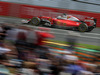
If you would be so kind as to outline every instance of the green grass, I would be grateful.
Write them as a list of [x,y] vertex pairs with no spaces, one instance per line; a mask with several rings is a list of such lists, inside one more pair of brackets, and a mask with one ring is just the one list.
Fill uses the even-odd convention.
[[[100,46],[92,45],[86,44],[78,43],[75,45],[81,46],[85,48],[93,49],[100,50]],[[55,40],[48,40],[50,41],[63,44],[68,44],[68,42]]]

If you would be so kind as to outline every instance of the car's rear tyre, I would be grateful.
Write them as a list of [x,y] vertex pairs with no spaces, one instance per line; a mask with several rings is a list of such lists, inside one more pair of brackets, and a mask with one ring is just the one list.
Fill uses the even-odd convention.
[[88,30],[88,28],[87,24],[83,23],[79,25],[78,29],[80,32],[84,32]]
[[93,27],[88,27],[88,30],[85,32],[89,32],[93,30],[95,28]]
[[30,24],[35,25],[35,26],[39,25],[40,21],[40,18],[36,17],[33,17],[30,22]]

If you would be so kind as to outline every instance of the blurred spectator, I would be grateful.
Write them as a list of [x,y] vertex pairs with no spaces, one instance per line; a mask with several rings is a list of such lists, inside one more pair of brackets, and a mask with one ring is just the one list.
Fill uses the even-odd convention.
[[94,73],[96,69],[96,67],[97,65],[89,63],[85,63],[83,64],[87,65],[85,70],[83,72],[82,70],[77,73],[77,75],[94,75]]
[[6,48],[0,47],[0,63],[7,61],[7,58],[6,53],[12,50]]
[[49,38],[54,38],[54,35],[50,34],[52,33],[47,32],[51,30],[47,28],[40,27],[39,29],[42,31],[36,31],[37,33],[38,38],[37,41],[36,45],[39,47],[41,47],[46,44],[46,43],[42,41],[46,41],[48,37]]
[[21,29],[16,29],[17,33],[16,35],[17,39],[16,38],[15,46],[17,47],[18,55],[18,59],[24,60],[25,58],[25,51],[24,53],[25,49],[24,51],[18,48],[20,47],[17,46],[22,45],[20,46],[25,46],[26,42],[27,30]]
[[4,31],[3,30],[1,26],[0,27],[0,32]]
[[11,27],[10,26],[6,26],[2,24],[1,28],[2,26],[2,31],[0,33],[1,34],[0,37],[1,35],[0,39],[3,40],[4,40],[7,35],[7,31],[11,29]]
[[32,44],[36,44],[37,42],[37,37],[38,39],[36,32],[32,29],[28,31],[27,38],[27,42]]
[[19,40],[26,41],[26,36],[24,32],[19,32],[17,36],[18,41]]
[[11,28],[13,29],[7,31],[7,35],[5,39],[6,40],[7,40],[11,41],[15,43],[16,40],[17,42],[17,36],[20,31],[20,29],[15,28]]
[[80,34],[72,31],[68,31],[68,35],[67,40],[69,46],[68,47],[69,50],[73,51],[75,47],[78,40],[78,38],[80,35]]
[[76,75],[94,75],[91,71],[87,71],[81,70],[83,71],[79,71]]
[[100,73],[100,66],[97,66],[94,73],[96,74],[94,75],[99,75]]
[[49,51],[48,48],[44,47],[40,47],[38,50],[37,48],[35,52],[39,55],[39,58],[44,59],[48,59],[48,55]]
[[0,64],[0,75],[11,75],[9,69],[4,65]]
[[47,75],[51,73],[51,70],[49,68],[51,65],[51,60],[45,59],[41,59],[39,58],[35,60],[37,64],[38,63],[39,64],[38,67],[42,73],[43,75]]
[[[67,73],[71,73],[73,75],[93,75],[93,73],[99,73],[100,73],[100,66],[97,67],[95,64],[85,63],[84,64],[80,62],[78,57],[74,55],[73,54],[72,50],[73,51],[75,46],[77,42],[77,39],[80,35],[71,31],[68,32],[69,36],[67,38],[68,41],[66,42],[69,42],[69,46],[68,49],[72,51],[63,50],[52,49],[44,45],[46,44],[42,41],[44,41],[48,38],[54,38],[54,36],[48,32],[46,32],[45,33],[44,28],[39,28],[43,30],[41,31],[36,31],[32,29],[25,26],[21,26],[17,28],[13,28],[8,26],[9,25],[5,26],[5,25],[0,28],[0,35],[4,35],[2,36],[1,36],[3,41],[3,39],[10,40],[14,41],[15,43],[16,48],[8,42],[9,43],[0,41],[0,63],[3,64],[5,63],[3,62],[7,62],[8,65],[7,57],[8,58],[6,55],[12,55],[10,56],[17,55],[16,49],[17,47],[18,54],[18,58],[17,60],[12,58],[10,58],[10,63],[17,64],[18,67],[18,64],[23,64],[18,62],[22,61],[22,63],[24,59],[23,67],[20,67],[19,69],[19,73],[17,74],[28,75],[47,75],[51,73],[51,75],[60,75],[60,72],[64,72],[63,71]],[[49,72],[45,71],[48,69],[50,69]],[[3,45],[6,44],[7,46]],[[47,69],[46,70],[42,70],[45,69]],[[18,60],[21,59],[23,60]],[[6,54],[7,52],[8,54]],[[52,61],[52,65],[51,63]],[[95,74],[97,75],[99,74]],[[4,48],[5,47],[7,48]]]
[[70,54],[65,55],[63,56],[63,60],[68,61],[77,62],[79,60],[77,56]]
[[19,70],[19,74],[20,73],[23,75],[40,75],[41,72],[40,71],[37,67],[36,63],[32,62],[24,62],[23,64],[23,68]]
[[62,72],[62,67],[58,64],[60,63],[53,62],[51,66],[50,65],[51,74],[54,75],[60,75],[61,70]]
[[72,75],[76,75],[80,70],[84,70],[83,71],[85,70],[79,65],[75,62],[71,61],[66,64],[68,65],[64,67],[65,72],[67,73],[71,73]]

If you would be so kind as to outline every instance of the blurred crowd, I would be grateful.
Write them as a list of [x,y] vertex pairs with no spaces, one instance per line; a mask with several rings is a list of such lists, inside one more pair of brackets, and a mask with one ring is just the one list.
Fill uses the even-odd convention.
[[[100,65],[91,62],[91,63],[80,61],[78,57],[73,54],[76,53],[72,50],[74,50],[74,46],[77,40],[76,41],[70,37],[69,37],[68,41],[74,43],[70,43],[68,49],[70,50],[64,49],[66,50],[60,51],[58,52],[54,49],[48,46],[43,42],[45,41],[49,38],[54,38],[54,35],[50,33],[50,29],[46,28],[39,27],[38,29],[32,28],[27,26],[19,25],[15,25],[6,23],[2,23],[1,25],[0,23],[0,75],[99,75],[100,71]],[[72,41],[69,41],[70,40]]]

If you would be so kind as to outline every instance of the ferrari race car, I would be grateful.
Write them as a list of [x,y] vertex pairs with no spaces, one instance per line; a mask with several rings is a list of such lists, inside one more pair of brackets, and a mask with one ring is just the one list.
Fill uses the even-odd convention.
[[28,24],[37,26],[41,26],[42,25],[43,26],[56,28],[67,29],[71,29],[76,31],[85,32],[89,32],[93,30],[96,26],[96,18],[95,20],[92,16],[92,18],[90,17],[86,17],[83,21],[73,16],[69,17],[71,16],[67,16],[70,18],[66,19],[58,18],[59,17],[55,18],[44,16],[39,16],[37,17],[33,17],[32,19],[26,20],[22,20],[23,25],[24,24]]

